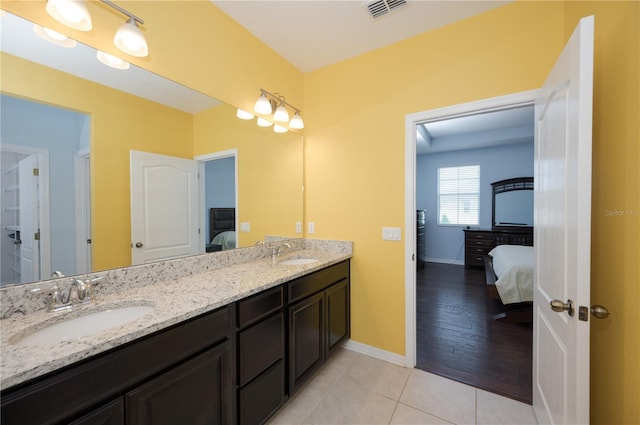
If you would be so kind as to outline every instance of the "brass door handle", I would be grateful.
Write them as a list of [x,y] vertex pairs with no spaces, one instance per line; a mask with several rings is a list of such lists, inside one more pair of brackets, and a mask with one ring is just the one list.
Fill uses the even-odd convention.
[[610,314],[607,308],[601,305],[592,305],[590,309],[591,314],[596,318],[601,319],[606,319]]
[[139,248],[143,247],[143,243],[139,242],[138,241],[135,245],[136,248]]
[[550,302],[550,306],[553,311],[557,312],[561,312],[565,311],[570,315],[568,316],[573,316],[574,312],[574,305],[573,301],[569,299],[566,303],[560,300],[555,299],[551,301]]

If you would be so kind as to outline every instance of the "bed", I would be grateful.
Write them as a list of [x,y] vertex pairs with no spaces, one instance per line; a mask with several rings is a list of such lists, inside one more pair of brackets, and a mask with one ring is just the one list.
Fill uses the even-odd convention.
[[518,245],[498,245],[489,252],[489,256],[485,258],[485,266],[488,291],[491,296],[500,300],[505,307],[505,311],[495,317],[496,319],[514,322],[526,322],[531,321],[532,313],[533,289],[533,276],[534,256],[533,247]]
[[236,231],[235,208],[210,208],[209,213],[209,243],[206,248],[206,252],[213,252],[226,250],[236,248]]

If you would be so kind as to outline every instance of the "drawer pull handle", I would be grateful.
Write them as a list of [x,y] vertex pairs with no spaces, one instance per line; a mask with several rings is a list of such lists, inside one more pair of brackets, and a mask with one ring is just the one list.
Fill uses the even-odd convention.
[[478,245],[481,245],[482,243],[483,242],[480,241],[476,242]]

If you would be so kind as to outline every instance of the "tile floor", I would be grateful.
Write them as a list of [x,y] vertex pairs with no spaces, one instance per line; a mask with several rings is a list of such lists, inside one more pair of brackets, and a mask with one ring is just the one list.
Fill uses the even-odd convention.
[[269,421],[268,425],[373,424],[484,424],[533,425],[537,423],[531,406],[422,371],[402,367],[348,350],[342,349]]

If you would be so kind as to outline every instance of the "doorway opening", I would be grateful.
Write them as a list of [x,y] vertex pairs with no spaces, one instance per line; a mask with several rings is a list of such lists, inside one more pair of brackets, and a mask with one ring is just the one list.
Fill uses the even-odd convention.
[[[434,152],[446,150],[447,146],[430,141],[431,132],[425,130],[425,123],[437,124],[434,129],[468,118],[480,118],[484,115],[498,111],[516,110],[532,106],[537,91],[531,91],[412,114],[406,117],[406,185],[405,199],[406,253],[421,253],[427,258],[416,258],[408,255],[405,263],[406,329],[406,340],[405,363],[407,367],[425,366],[418,362],[418,351],[427,349],[422,341],[419,349],[417,333],[418,320],[425,320],[424,309],[433,309],[436,304],[432,303],[419,312],[417,291],[438,291],[437,284],[449,285],[449,289],[459,294],[465,292],[465,287],[479,290],[478,297],[485,296],[484,270],[467,268],[464,264],[464,229],[468,226],[476,228],[491,226],[486,220],[491,217],[491,190],[485,187],[498,178],[494,178],[490,169],[479,167],[485,193],[479,193],[477,202],[481,205],[478,220],[471,223],[448,223],[449,217],[442,223],[440,211],[440,196],[431,196],[431,203],[426,204],[417,191],[419,177],[424,178],[424,170],[419,167],[418,152],[417,141],[432,144],[431,160],[437,157]],[[426,210],[427,223],[431,222],[431,236],[427,225],[425,239],[435,236],[433,232],[450,233],[448,253],[437,255],[427,249],[416,249],[417,238],[416,210]],[[481,358],[467,358],[468,364],[453,369],[467,369],[467,376],[446,373],[446,368],[427,370],[483,389],[493,390],[479,379],[480,373],[474,372],[491,366],[483,362]],[[447,155],[439,154],[442,163],[431,161],[428,173],[431,177],[432,192],[438,189],[438,168],[455,165],[472,165],[480,162],[479,149],[474,149],[463,160],[452,161],[456,154]],[[459,150],[468,149],[471,145],[460,137],[450,137],[445,143],[459,145]],[[465,344],[474,345],[473,336],[455,335],[455,329],[444,329]],[[442,341],[432,341],[433,345],[439,344],[439,348],[451,350],[451,356],[442,353],[438,355],[452,357],[455,346],[444,347]],[[526,174],[533,175],[533,149],[531,146],[531,163]],[[530,395],[524,398],[515,394],[511,397],[530,403]],[[416,271],[416,264],[421,265],[423,260],[427,260],[424,270]],[[468,313],[462,308],[453,314],[457,317]],[[449,306],[441,305],[445,309],[457,309],[453,301]],[[491,307],[490,301],[482,300],[482,307]],[[489,132],[483,132],[482,137],[496,138]],[[527,367],[530,376],[531,362],[529,356]],[[503,391],[492,390],[502,395],[511,396]],[[451,281],[451,276],[457,276],[457,284]],[[444,328],[431,331],[442,333]],[[438,274],[447,278],[437,280]],[[449,295],[440,293],[445,300]],[[533,146],[533,133],[529,139]],[[463,217],[469,219],[468,210]],[[485,320],[484,325],[494,325]],[[531,332],[529,327],[529,335],[524,337],[530,339]],[[451,287],[461,285],[457,290]],[[429,158],[428,151],[423,157]],[[465,307],[463,302],[457,307]],[[480,334],[474,338],[484,338]],[[429,285],[425,286],[425,277]],[[481,208],[488,203],[488,208]]]

